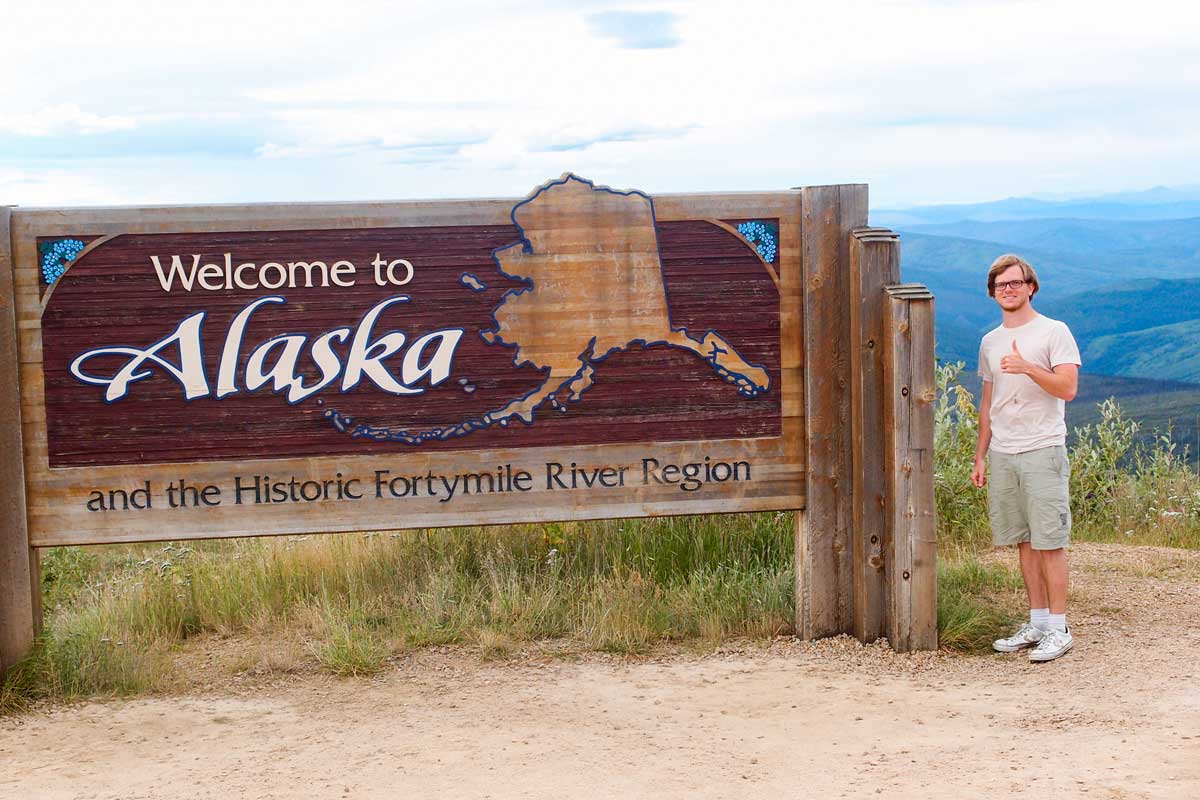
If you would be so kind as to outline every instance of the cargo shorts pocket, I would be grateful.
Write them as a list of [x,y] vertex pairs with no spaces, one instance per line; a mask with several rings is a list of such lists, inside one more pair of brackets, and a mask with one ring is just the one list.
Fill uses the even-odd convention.
[[1072,520],[1069,501],[1069,485],[1070,467],[1065,447],[1051,447],[1026,476],[1028,504],[1032,546],[1036,549],[1055,549],[1066,546],[1069,542]]
[[993,543],[998,546],[1018,544],[1030,540],[1030,530],[1020,484],[1020,478],[1013,455],[992,453],[989,457],[988,499],[989,515],[993,536]]

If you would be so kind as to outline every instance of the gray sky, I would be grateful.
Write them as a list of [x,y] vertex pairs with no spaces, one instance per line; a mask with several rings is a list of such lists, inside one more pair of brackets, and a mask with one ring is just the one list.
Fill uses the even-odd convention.
[[609,185],[657,192],[774,189],[804,184],[868,182],[875,207],[994,199],[1011,195],[1096,193],[1200,182],[1200,9],[1188,2],[925,1],[752,3],[708,2],[625,3],[545,0],[470,2],[169,2],[6,0],[0,42],[8,66],[0,80],[0,202],[34,205],[517,196],[567,169]]

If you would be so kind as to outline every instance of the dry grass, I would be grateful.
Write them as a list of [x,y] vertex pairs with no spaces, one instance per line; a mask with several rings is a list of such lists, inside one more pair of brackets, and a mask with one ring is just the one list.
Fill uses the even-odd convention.
[[11,708],[39,697],[58,699],[171,690],[185,682],[179,674],[188,642],[231,635],[248,644],[235,657],[205,665],[227,674],[268,674],[317,669],[336,675],[363,675],[383,670],[389,658],[407,648],[444,644],[476,644],[482,658],[504,658],[528,642],[560,638],[583,648],[625,653],[641,652],[659,642],[787,632],[793,615],[791,514],[734,516],[450,530],[214,541],[191,545],[119,546],[50,550],[45,569],[46,629],[32,656],[7,678],[0,704]]

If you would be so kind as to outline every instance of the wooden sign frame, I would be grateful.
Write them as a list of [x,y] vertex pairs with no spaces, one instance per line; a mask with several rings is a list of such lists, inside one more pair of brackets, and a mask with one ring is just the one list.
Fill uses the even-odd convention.
[[[93,516],[79,510],[87,487],[153,485],[158,492],[184,470],[195,485],[216,485],[229,477],[230,460],[51,466],[41,317],[46,286],[39,286],[39,241],[54,237],[152,236],[156,234],[365,230],[516,223],[515,209],[548,187],[580,179],[565,175],[522,200],[76,209],[0,209],[0,553],[0,671],[27,652],[41,623],[37,549],[60,545],[674,514],[796,509],[797,634],[806,639],[850,631],[864,641],[886,636],[902,650],[936,647],[932,560],[932,388],[922,358],[932,367],[932,298],[916,290],[888,294],[899,278],[899,244],[893,233],[867,227],[867,189],[862,185],[809,187],[784,192],[653,196],[652,207],[657,223],[700,219],[739,235],[727,221],[765,218],[777,221],[779,324],[779,435],[704,440],[704,451],[732,463],[754,464],[759,483],[701,497],[673,497],[668,488],[649,486],[607,502],[582,496],[468,498],[450,515],[443,508],[399,515],[385,503],[296,505],[286,510],[253,504],[201,509],[201,522],[166,513],[163,502],[139,515]],[[379,454],[254,458],[237,464],[237,470],[318,477],[334,470],[381,470],[396,457]],[[546,446],[519,449],[461,449],[422,455],[421,469],[483,471],[510,463],[535,463],[552,455]],[[632,462],[650,447],[664,460],[698,458],[697,442],[662,441],[573,446],[570,457],[596,466]]]

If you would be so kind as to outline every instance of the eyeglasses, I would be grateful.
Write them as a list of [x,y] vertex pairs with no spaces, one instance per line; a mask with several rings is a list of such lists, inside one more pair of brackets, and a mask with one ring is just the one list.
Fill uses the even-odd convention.
[[1032,283],[1029,281],[1021,279],[995,283],[993,288],[997,291],[1004,291],[1010,288],[1016,290],[1021,288],[1027,284]]

